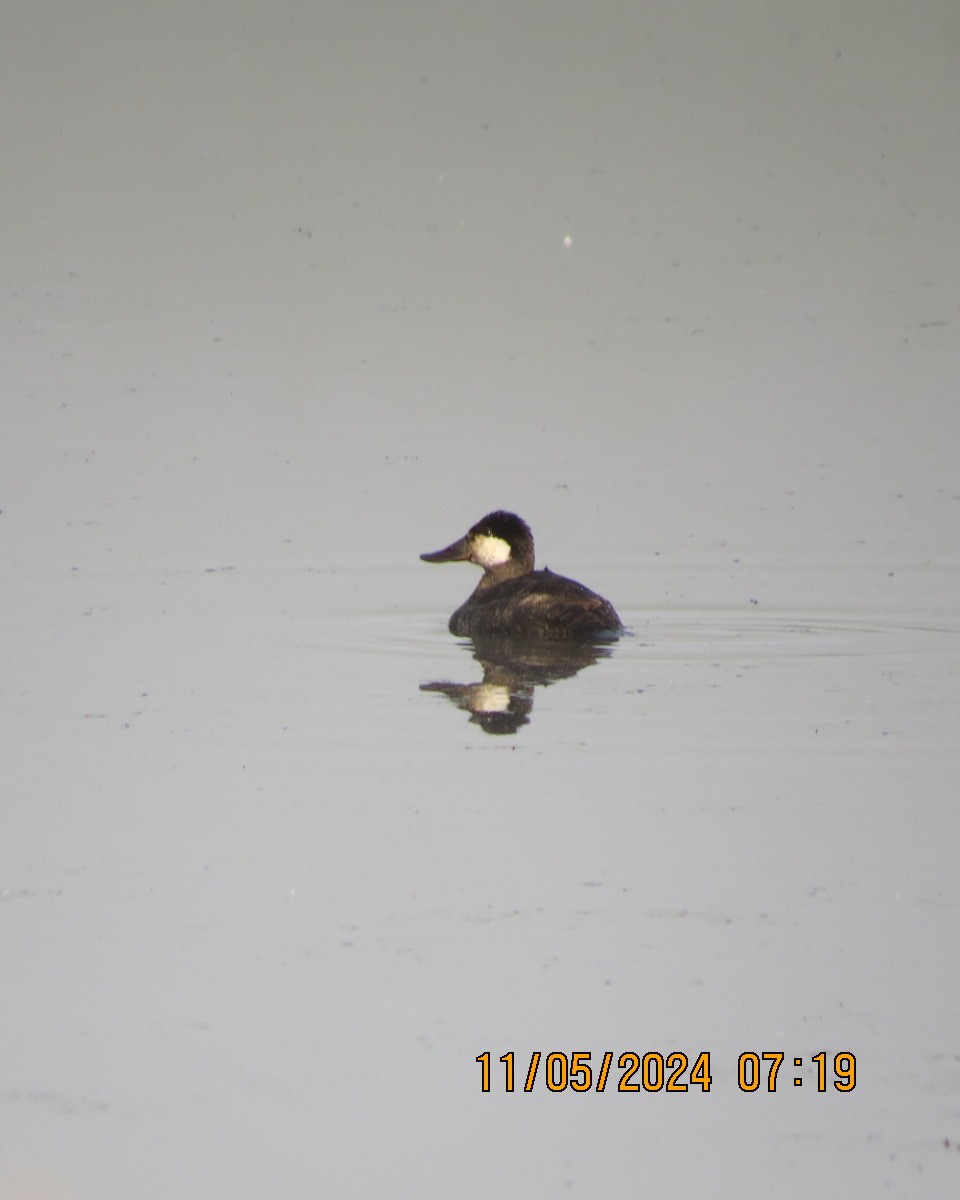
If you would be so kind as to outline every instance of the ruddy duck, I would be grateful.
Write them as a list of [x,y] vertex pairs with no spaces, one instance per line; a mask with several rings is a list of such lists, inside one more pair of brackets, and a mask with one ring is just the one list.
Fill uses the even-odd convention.
[[623,632],[623,625],[610,602],[575,581],[546,570],[535,570],[534,543],[530,527],[514,513],[495,511],[482,518],[462,538],[441,550],[419,556],[426,562],[470,561],[482,567],[484,574],[466,602],[453,613],[448,626],[452,634],[463,637],[497,636],[518,638],[569,639],[612,638]]

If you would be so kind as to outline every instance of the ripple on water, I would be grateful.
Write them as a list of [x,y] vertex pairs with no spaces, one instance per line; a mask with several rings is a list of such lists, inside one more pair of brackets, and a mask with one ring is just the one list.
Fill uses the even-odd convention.
[[[960,629],[955,625],[921,617],[898,617],[866,612],[749,612],[712,608],[699,610],[665,610],[624,615],[629,635],[609,646],[613,653],[632,656],[680,658],[747,654],[761,658],[942,653],[946,644],[960,643]],[[434,610],[394,610],[321,616],[315,620],[312,640],[323,649],[413,658],[470,645],[466,640],[453,638]]]
[[954,626],[921,618],[897,618],[865,612],[836,612],[815,614],[784,611],[749,612],[713,609],[696,611],[648,613],[631,628],[645,655],[686,658],[708,654],[713,657],[749,655],[758,658],[785,658],[941,653],[947,639],[956,640],[960,631]]

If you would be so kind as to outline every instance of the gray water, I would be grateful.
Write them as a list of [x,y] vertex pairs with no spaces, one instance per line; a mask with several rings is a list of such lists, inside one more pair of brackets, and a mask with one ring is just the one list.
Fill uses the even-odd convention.
[[[95,4],[8,12],[4,35],[1,498],[3,798],[0,802],[0,1198],[423,1196],[951,1196],[960,1181],[957,740],[960,650],[956,162],[958,21],[955,5],[616,4]],[[539,561],[611,597],[631,633],[593,661],[484,663],[445,626],[476,580],[475,568],[420,563],[494,506],[516,509],[534,526]],[[618,1091],[626,1052],[688,1055],[685,1092]],[[589,1091],[547,1087],[547,1055],[591,1054]],[[743,1053],[784,1053],[774,1092],[737,1086]],[[853,1090],[836,1089],[835,1055],[856,1058]],[[710,1054],[709,1091],[690,1079],[701,1053]],[[506,1092],[501,1055],[515,1054],[516,1088]]]

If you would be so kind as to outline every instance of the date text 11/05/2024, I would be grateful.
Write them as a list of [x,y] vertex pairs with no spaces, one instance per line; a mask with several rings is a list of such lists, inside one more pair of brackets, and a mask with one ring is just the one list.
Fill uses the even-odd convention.
[[[517,1063],[515,1053],[511,1051],[500,1056],[503,1091],[514,1092],[519,1084],[525,1093],[533,1092],[538,1083],[548,1091],[603,1092],[607,1090],[623,1092],[685,1092],[698,1089],[707,1094],[712,1088],[711,1053],[705,1050],[693,1057],[681,1052],[623,1052],[614,1060],[614,1053],[608,1050],[595,1058],[590,1052],[532,1052],[529,1059]],[[856,1085],[856,1057],[848,1051],[841,1051],[831,1056],[823,1050],[806,1058],[792,1057],[793,1068],[800,1069],[807,1063],[811,1069],[806,1081],[800,1073],[792,1076],[792,1087],[814,1084],[818,1093],[833,1090],[843,1093],[852,1091]],[[787,1057],[784,1051],[745,1051],[738,1056],[737,1083],[742,1092],[776,1092],[781,1065]],[[500,1075],[500,1070],[491,1063],[491,1052],[485,1051],[475,1058],[481,1067],[481,1091],[491,1091],[493,1075]],[[791,1079],[788,1070],[780,1080],[783,1084]]]

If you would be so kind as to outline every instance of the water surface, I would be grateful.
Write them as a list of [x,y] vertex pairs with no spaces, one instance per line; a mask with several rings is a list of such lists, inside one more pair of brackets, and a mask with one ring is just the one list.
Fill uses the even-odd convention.
[[[956,370],[956,12],[937,0],[855,14],[679,6],[315,6],[244,1],[223,12],[206,5],[126,6],[123,19],[93,3],[19,9],[3,42],[6,285],[0,294],[3,798],[0,802],[0,1194],[10,1198],[633,1195],[945,1197],[959,1182],[957,751],[960,639]],[[515,509],[534,526],[539,561],[611,597],[631,632],[592,661],[505,663],[449,636],[445,622],[476,581],[471,567],[426,568],[417,558],[497,506]],[[522,1088],[533,1053],[581,1054],[710,1053],[710,1091]],[[742,1053],[784,1053],[775,1092],[737,1086]],[[856,1087],[818,1091],[817,1053],[856,1056]],[[517,1090],[505,1092],[500,1055],[516,1054]],[[481,1092],[481,1053],[493,1062],[491,1092]]]

